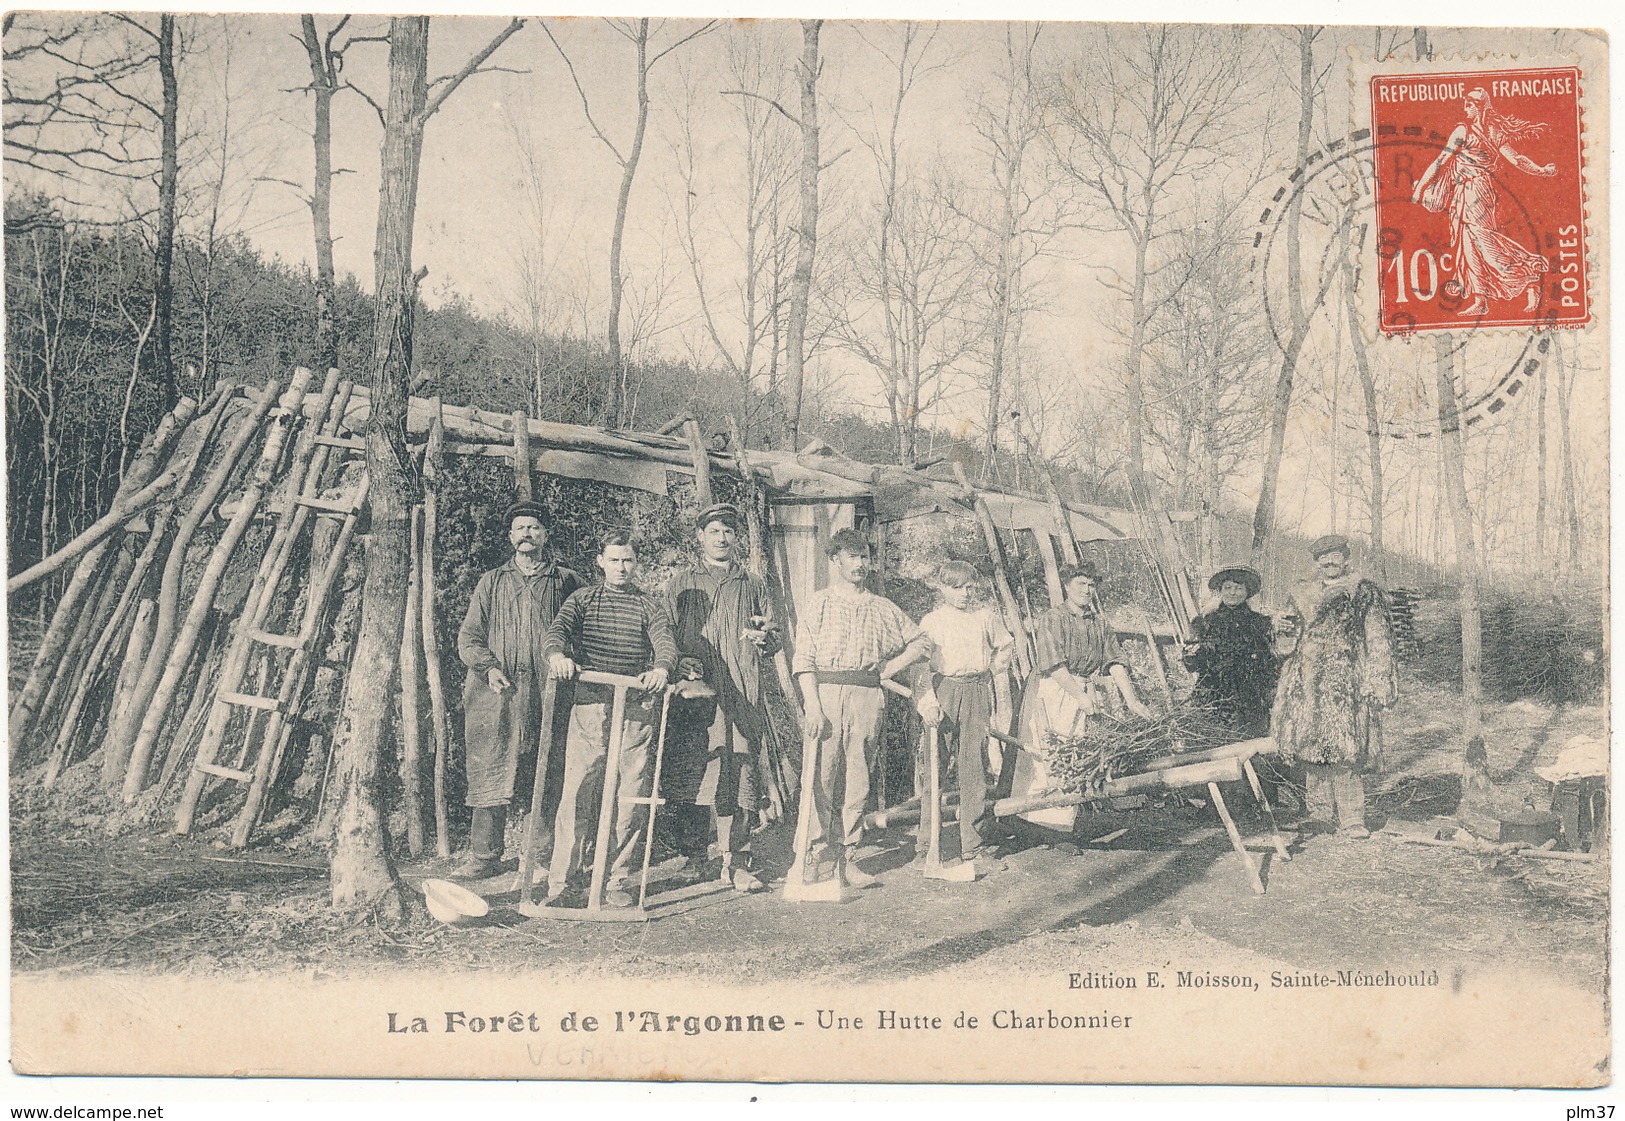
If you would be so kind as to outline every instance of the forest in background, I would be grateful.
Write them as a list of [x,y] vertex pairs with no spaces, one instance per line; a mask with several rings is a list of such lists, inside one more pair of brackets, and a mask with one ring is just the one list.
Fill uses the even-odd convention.
[[[1447,34],[1415,29],[663,22],[439,20],[458,66],[431,80],[430,19],[10,14],[5,17],[8,544],[12,572],[55,550],[101,511],[137,446],[176,401],[226,380],[258,381],[298,365],[349,370],[372,387],[365,594],[353,661],[381,681],[395,672],[413,490],[403,421],[407,393],[605,427],[656,427],[678,412],[738,421],[753,446],[796,447],[816,437],[860,458],[915,465],[951,456],[980,480],[1018,484],[1047,469],[1083,500],[1177,512],[1184,566],[1198,579],[1216,563],[1251,556],[1274,591],[1303,570],[1301,539],[1329,529],[1354,535],[1380,578],[1429,586],[1438,605],[1425,673],[1462,687],[1464,740],[1480,735],[1483,690],[1586,700],[1598,685],[1607,530],[1604,350],[1596,333],[1545,333],[1529,362],[1507,334],[1371,340],[1358,323],[1373,293],[1355,195],[1327,214],[1292,196],[1278,211],[1280,259],[1254,256],[1260,205],[1337,142],[1349,109],[1334,63],[1351,49],[1428,58]],[[376,787],[392,718],[378,696],[348,693],[336,725],[335,904],[394,892]],[[373,270],[355,267],[363,209],[345,193],[379,151]],[[445,190],[448,166],[463,170],[464,198],[420,206],[419,190]],[[53,602],[51,580],[11,602],[14,618]],[[1529,393],[1498,397],[1503,370],[1523,370]],[[309,251],[282,252],[292,225],[309,233]],[[270,87],[276,108],[251,115]]]

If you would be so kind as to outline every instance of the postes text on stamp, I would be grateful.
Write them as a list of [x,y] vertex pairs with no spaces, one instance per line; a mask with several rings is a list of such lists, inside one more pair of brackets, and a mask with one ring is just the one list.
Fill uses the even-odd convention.
[[1370,84],[1374,145],[1380,326],[1389,335],[1421,330],[1584,325],[1590,318],[1580,106],[1581,73],[1574,67],[1490,70],[1372,76]]

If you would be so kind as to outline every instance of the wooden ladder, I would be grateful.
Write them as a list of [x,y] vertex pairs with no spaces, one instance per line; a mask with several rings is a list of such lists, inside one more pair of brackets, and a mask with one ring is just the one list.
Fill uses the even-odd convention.
[[[232,847],[243,847],[258,820],[291,734],[295,715],[325,623],[332,592],[341,574],[368,491],[364,474],[350,494],[335,500],[320,497],[345,464],[333,451],[355,455],[363,449],[362,439],[338,435],[353,386],[330,371],[314,416],[299,438],[290,472],[290,499],[282,506],[217,679],[211,707],[177,811],[175,833],[188,834],[210,777],[247,785],[246,800],[233,825]],[[273,631],[269,621],[296,545],[316,517],[340,518],[337,540],[307,588],[299,629],[292,634]],[[233,764],[218,761],[234,716],[241,711],[248,717]],[[287,651],[274,696],[267,690],[274,662]],[[261,662],[253,688],[247,688],[250,665]],[[270,661],[254,658],[256,653],[270,654]]]

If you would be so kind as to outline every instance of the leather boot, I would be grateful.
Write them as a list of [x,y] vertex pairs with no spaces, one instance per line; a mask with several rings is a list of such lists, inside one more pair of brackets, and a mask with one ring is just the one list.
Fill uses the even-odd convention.
[[859,869],[856,862],[858,846],[845,846],[842,852],[839,874],[842,882],[849,887],[861,889],[877,884],[878,878]]
[[453,874],[455,878],[470,879],[482,879],[494,873],[499,866],[504,847],[507,806],[474,808],[471,824],[469,852]]

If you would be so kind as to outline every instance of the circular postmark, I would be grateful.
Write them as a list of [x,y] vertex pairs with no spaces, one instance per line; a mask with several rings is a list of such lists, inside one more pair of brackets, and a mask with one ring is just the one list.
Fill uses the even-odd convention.
[[[1501,415],[1541,371],[1550,345],[1548,330],[1561,324],[1562,279],[1551,266],[1528,297],[1529,308],[1514,323],[1490,314],[1473,314],[1472,295],[1462,283],[1448,224],[1407,222],[1406,210],[1424,211],[1412,196],[1420,175],[1451,138],[1418,126],[1374,139],[1369,128],[1325,145],[1283,180],[1258,218],[1253,238],[1253,270],[1270,336],[1283,360],[1299,365],[1343,332],[1365,377],[1375,368],[1385,375],[1387,413],[1376,421],[1383,435],[1397,439],[1428,439],[1440,433],[1430,368],[1441,344],[1464,385],[1458,415],[1463,426],[1477,426]],[[1514,244],[1539,246],[1550,254],[1559,239],[1556,231],[1543,231],[1508,176],[1490,178],[1498,195],[1501,236]],[[1311,381],[1296,398],[1330,404]],[[1413,349],[1430,332],[1436,345],[1423,356]],[[1348,426],[1365,431],[1371,422],[1363,415]],[[1426,316],[1416,315],[1409,306],[1429,305]]]

